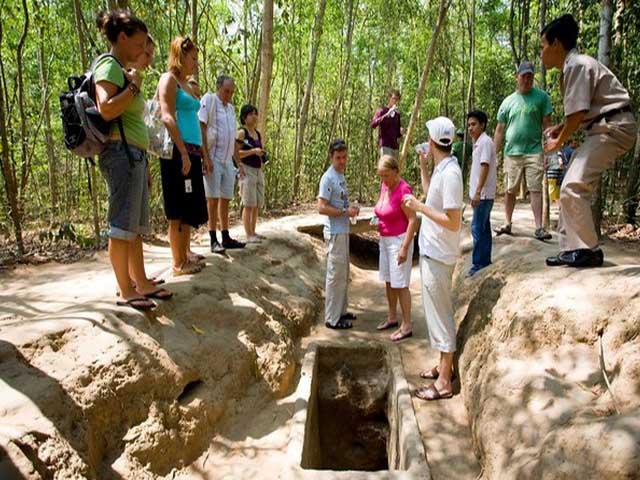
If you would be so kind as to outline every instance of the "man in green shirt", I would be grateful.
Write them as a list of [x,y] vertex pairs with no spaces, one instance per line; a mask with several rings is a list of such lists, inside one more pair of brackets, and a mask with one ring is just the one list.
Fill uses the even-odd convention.
[[498,112],[498,124],[494,134],[496,152],[500,151],[504,144],[504,163],[507,179],[507,191],[505,197],[505,206],[506,224],[495,229],[496,234],[511,234],[511,225],[516,193],[524,176],[531,198],[531,205],[536,224],[535,237],[540,240],[550,240],[551,236],[542,226],[542,183],[544,171],[543,160],[542,131],[550,125],[550,116],[552,109],[550,98],[546,92],[533,86],[534,72],[533,65],[529,62],[524,62],[519,66],[516,76],[517,90],[503,101]]
[[463,179],[465,179],[467,175],[468,171],[468,160],[471,155],[473,150],[473,146],[471,142],[467,141],[466,147],[463,153],[464,132],[462,129],[458,129],[456,133],[456,140],[453,144],[452,149],[452,155],[455,156],[462,170],[463,175]]

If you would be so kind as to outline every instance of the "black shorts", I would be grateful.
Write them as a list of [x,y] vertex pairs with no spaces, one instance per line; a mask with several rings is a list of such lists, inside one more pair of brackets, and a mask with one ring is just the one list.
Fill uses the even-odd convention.
[[[173,155],[171,159],[160,159],[162,186],[165,214],[168,220],[179,220],[184,224],[196,228],[208,221],[207,207],[205,199],[201,157],[198,151],[199,147],[187,144],[191,164],[191,168],[187,176],[182,176],[182,162],[180,153],[176,146],[173,147]],[[186,192],[185,180],[191,179],[191,192]]]

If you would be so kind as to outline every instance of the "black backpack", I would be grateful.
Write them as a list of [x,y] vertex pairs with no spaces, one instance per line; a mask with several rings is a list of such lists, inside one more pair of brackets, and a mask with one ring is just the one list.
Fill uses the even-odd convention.
[[[89,70],[82,75],[69,77],[67,83],[69,90],[61,93],[59,97],[65,147],[82,158],[89,158],[99,154],[103,151],[110,134],[112,122],[104,119],[97,110],[95,86],[93,71],[96,64],[105,57],[112,57],[122,66],[118,60],[111,54],[103,54],[96,59]],[[130,162],[132,157],[127,144],[121,117],[117,117],[116,121]],[[127,83],[125,78],[125,85],[119,91],[123,91]]]

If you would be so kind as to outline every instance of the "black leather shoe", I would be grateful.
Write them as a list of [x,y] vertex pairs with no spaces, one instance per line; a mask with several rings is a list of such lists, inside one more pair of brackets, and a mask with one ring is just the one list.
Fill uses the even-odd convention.
[[562,252],[556,257],[550,257],[546,259],[546,264],[549,266],[559,266],[564,265],[576,268],[586,268],[599,267],[603,265],[604,256],[602,250],[598,249],[594,251],[590,249],[579,249],[575,250]]

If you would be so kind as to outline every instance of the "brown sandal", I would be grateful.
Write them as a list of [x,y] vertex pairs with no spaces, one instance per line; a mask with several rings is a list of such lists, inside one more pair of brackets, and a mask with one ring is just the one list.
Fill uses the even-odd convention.
[[379,324],[376,328],[376,330],[381,331],[396,327],[399,325],[398,321],[393,322],[389,322],[389,320],[387,320],[383,323]]
[[438,390],[434,383],[428,386],[423,386],[415,390],[415,396],[420,399],[426,401],[431,401],[443,399],[449,399],[453,397],[453,391],[446,392],[442,392]]
[[[439,371],[439,366],[435,365],[431,370],[425,370],[421,372],[420,372],[419,376],[424,379],[431,380],[437,380],[439,377],[440,372]],[[451,382],[454,382],[456,380],[456,376],[454,372],[452,370]]]

